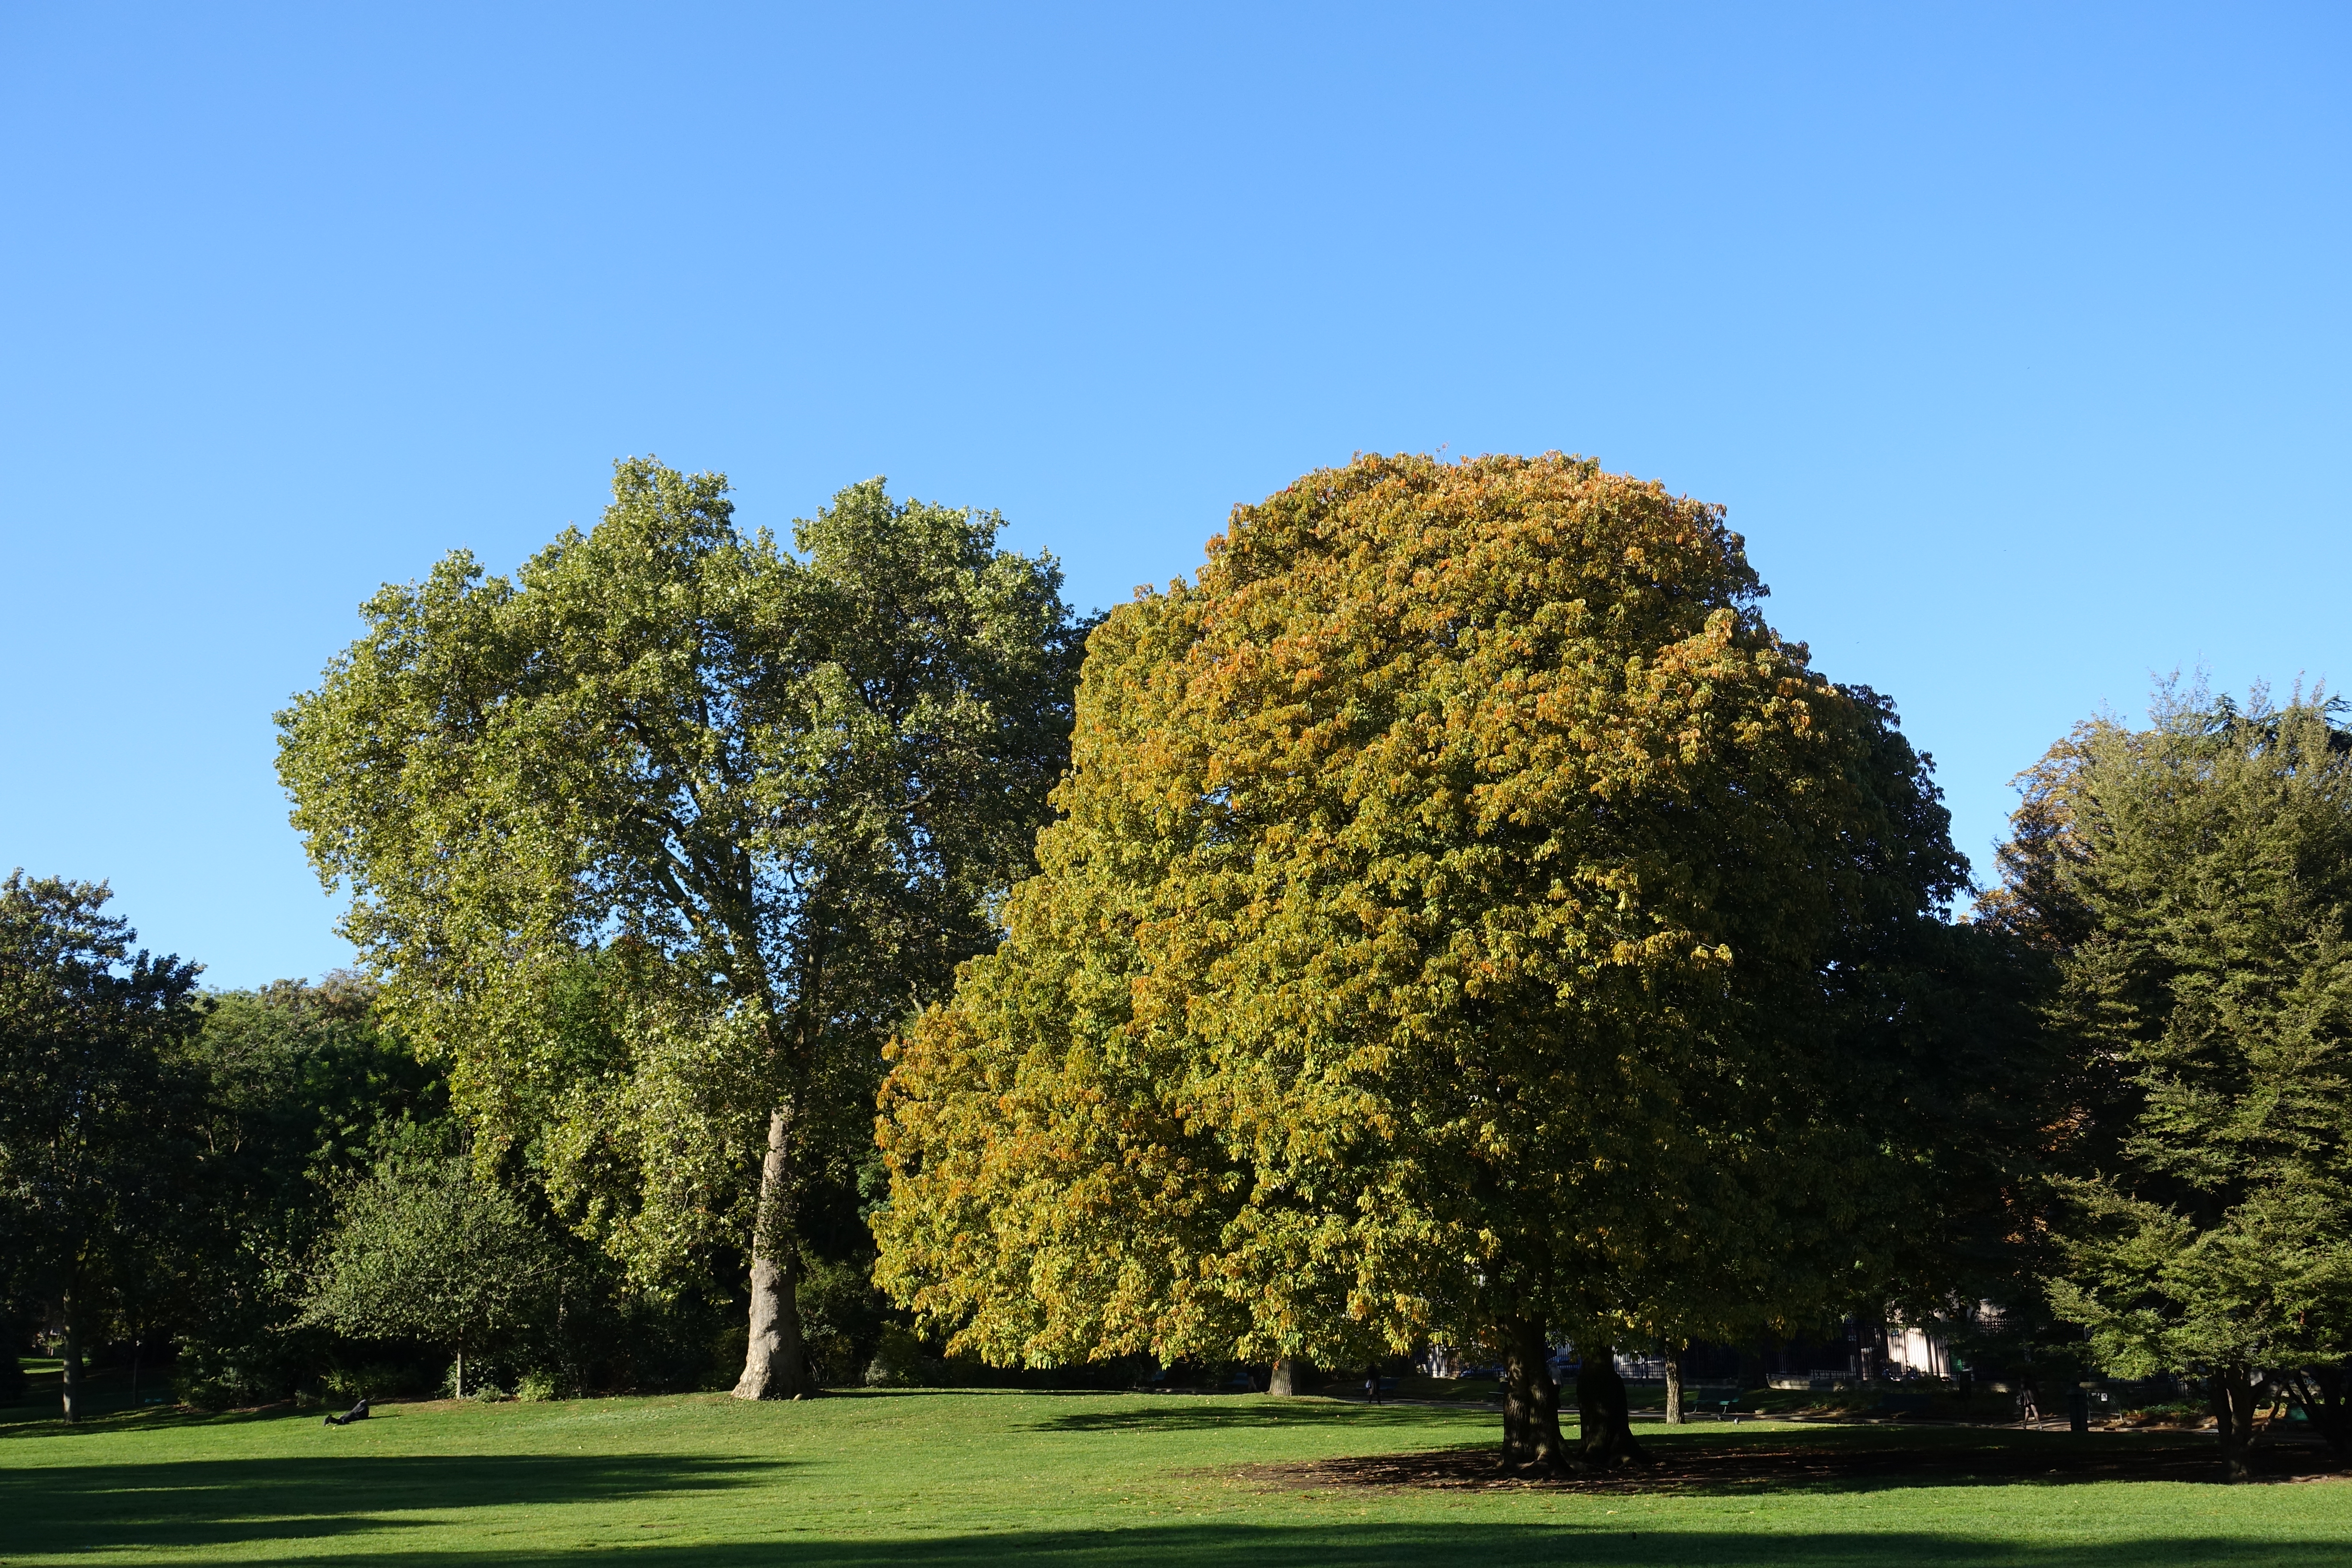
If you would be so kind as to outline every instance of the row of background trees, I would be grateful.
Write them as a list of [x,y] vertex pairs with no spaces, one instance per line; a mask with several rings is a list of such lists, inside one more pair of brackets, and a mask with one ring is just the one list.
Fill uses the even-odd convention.
[[[64,1360],[67,1417],[86,1412],[85,1368],[107,1364],[130,1391],[217,1408],[313,1394],[432,1391],[469,1342],[490,1380],[545,1386],[693,1387],[722,1355],[730,1318],[688,1280],[657,1304],[634,1300],[594,1248],[570,1236],[524,1189],[477,1181],[440,1075],[384,1030],[373,1016],[374,987],[350,976],[244,993],[194,993],[190,964],[126,962],[131,932],[101,913],[105,889],[16,877],[0,893],[7,933],[6,1231],[6,1328],[16,1347],[46,1330]],[[39,1010],[63,980],[75,984],[64,1008]]]
[[[204,998],[188,966],[135,956],[89,887],[8,884],[4,1161],[13,1289],[75,1338],[173,1336],[184,1388],[257,1398],[402,1342],[539,1386],[677,1386],[739,1356],[738,1394],[794,1397],[925,1339],[992,1364],[1066,1372],[1129,1358],[1342,1363],[1436,1342],[1487,1348],[1507,1368],[1506,1459],[1546,1468],[1637,1457],[1606,1346],[1755,1342],[1863,1313],[2007,1337],[1978,1354],[2202,1377],[2240,1471],[2258,1397],[2291,1394],[2340,1447],[2352,1323],[2352,1125],[2342,1047],[2352,1027],[2352,762],[2330,702],[2165,694],[2148,729],[2087,723],[2032,771],[1997,889],[1954,921],[1969,884],[1928,768],[1878,694],[1829,681],[1761,618],[1762,590],[1719,510],[1559,458],[1360,459],[1238,510],[1200,576],[1088,622],[1070,613],[1053,562],[997,549],[994,516],[891,501],[877,480],[844,492],[785,549],[735,528],[722,479],[625,461],[599,527],[564,534],[508,581],[459,555],[366,605],[367,631],[282,718],[281,777],[372,980]],[[1546,1350],[1563,1335],[1585,1347],[1581,1449],[1563,1444]]]

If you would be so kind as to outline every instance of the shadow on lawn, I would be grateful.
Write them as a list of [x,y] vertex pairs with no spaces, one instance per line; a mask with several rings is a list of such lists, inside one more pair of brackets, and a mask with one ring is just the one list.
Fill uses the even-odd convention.
[[[1919,1487],[2077,1484],[2154,1480],[2202,1482],[2221,1480],[2221,1457],[2212,1438],[2192,1434],[2074,1434],[1958,1426],[1759,1424],[1641,1431],[1654,1463],[1601,1474],[1529,1479],[1501,1469],[1498,1439],[1490,1443],[1255,1465],[1236,1473],[1276,1489],[1497,1490],[1717,1493],[1853,1491]],[[1460,1429],[1461,1412],[1429,1406],[1259,1400],[1244,1403],[1073,1413],[1030,1424],[1030,1430],[1048,1432],[1172,1432],[1311,1426],[1364,1431],[1370,1443],[1404,1429]],[[2329,1472],[2336,1468],[2316,1447],[2258,1448],[2257,1472],[2274,1478]]]
[[[118,1368],[89,1374],[84,1389],[85,1426],[92,1420],[111,1421],[163,1416],[178,1413],[168,1376],[151,1368],[136,1385]],[[53,1370],[32,1373],[24,1395],[15,1404],[0,1405],[0,1436],[19,1436],[42,1427],[70,1431],[61,1420],[59,1374]]]
[[21,1405],[0,1409],[0,1442],[28,1439],[58,1440],[116,1435],[125,1432],[201,1426],[237,1426],[288,1420],[316,1425],[320,1412],[299,1410],[290,1403],[222,1411],[203,1411],[170,1403],[139,1407],[100,1405],[78,1424],[64,1423],[54,1402],[39,1406]]
[[7,1521],[7,1550],[26,1552],[215,1546],[302,1540],[405,1528],[426,1521],[398,1517],[491,1506],[572,1503],[710,1490],[754,1483],[782,1466],[780,1461],[635,1456],[358,1456],[352,1457],[215,1460],[0,1469],[0,1520]]
[[[1297,1527],[1200,1524],[1115,1531],[1025,1531],[849,1542],[807,1539],[729,1545],[638,1546],[626,1556],[634,1568],[992,1568],[1000,1564],[1043,1564],[1049,1568],[1295,1568],[1298,1565],[1402,1568],[1475,1562],[1486,1568],[1535,1564],[1627,1568],[1636,1564],[1705,1564],[1733,1568],[1866,1568],[1893,1562],[1917,1568],[2191,1568],[2256,1562],[2280,1568],[2342,1568],[2343,1544],[2233,1537],[2147,1537],[2110,1543],[2038,1543],[1918,1531],[1749,1534],[1682,1530],[1659,1531],[1516,1524],[1397,1522]],[[608,1554],[612,1547],[584,1545],[573,1550],[435,1552],[424,1560],[434,1568],[563,1568]],[[316,1568],[420,1561],[389,1552],[292,1560]]]
[[[2221,1455],[2210,1439],[2168,1435],[2027,1433],[1981,1429],[1753,1427],[1744,1432],[1642,1435],[1652,1462],[1599,1473],[1532,1478],[1502,1468],[1495,1445],[1257,1464],[1231,1473],[1273,1489],[1486,1491],[1746,1495],[1796,1492],[1848,1492],[1963,1486],[2054,1486],[2143,1481],[2217,1482],[2222,1479]],[[2328,1477],[2337,1469],[2315,1445],[2257,1448],[2257,1476],[2269,1479]]]
[[1164,1407],[1073,1413],[1031,1424],[1029,1430],[1064,1432],[1188,1431],[1309,1426],[1343,1426],[1352,1429],[1392,1429],[1443,1426],[1456,1429],[1464,1416],[1486,1414],[1476,1407],[1463,1409],[1400,1405],[1381,1405],[1326,1400],[1237,1399],[1229,1404],[1172,1400]]

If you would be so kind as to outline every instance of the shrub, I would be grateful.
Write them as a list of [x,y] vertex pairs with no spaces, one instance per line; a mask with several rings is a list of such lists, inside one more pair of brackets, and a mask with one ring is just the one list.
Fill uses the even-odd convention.
[[173,1383],[173,1394],[181,1403],[198,1409],[212,1411],[269,1404],[290,1396],[292,1378],[268,1346],[226,1346],[186,1342],[175,1358]]
[[902,1324],[887,1323],[881,1328],[876,1352],[866,1370],[865,1382],[868,1386],[891,1387],[920,1386],[939,1383],[944,1369],[941,1362],[911,1330]]
[[364,1397],[373,1400],[415,1391],[419,1381],[412,1369],[390,1363],[373,1362],[330,1368],[320,1380],[330,1399],[351,1403]]

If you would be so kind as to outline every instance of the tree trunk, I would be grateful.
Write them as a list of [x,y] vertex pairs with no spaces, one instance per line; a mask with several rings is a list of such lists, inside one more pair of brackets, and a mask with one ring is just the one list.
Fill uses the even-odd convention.
[[1567,1466],[1567,1448],[1559,1428],[1558,1388],[1549,1373],[1548,1337],[1541,1319],[1519,1318],[1502,1325],[1506,1343],[1503,1464],[1509,1468],[1530,1468],[1543,1474],[1556,1473]]
[[2339,1461],[2346,1458],[2352,1436],[2352,1410],[2347,1410],[2347,1394],[2352,1394],[2345,1365],[2310,1368],[2305,1401],[2305,1417],[2320,1435],[2331,1457]]
[[454,1386],[456,1398],[461,1400],[465,1398],[465,1382],[464,1353],[461,1343],[457,1352],[455,1368]]
[[2255,1382],[2246,1368],[2231,1366],[2219,1369],[2209,1378],[2209,1395],[2221,1442],[2226,1480],[2234,1483],[2252,1479],[2250,1458],[2257,1389]]
[[1271,1369],[1267,1392],[1271,1396],[1294,1397],[1299,1394],[1303,1368],[1297,1357],[1284,1356],[1276,1359]]
[[1761,1344],[1740,1347],[1738,1352],[1738,1366],[1736,1375],[1740,1384],[1739,1392],[1743,1396],[1748,1391],[1768,1384],[1771,1369]]
[[798,1252],[793,1225],[792,1114],[789,1107],[779,1107],[772,1113],[754,1229],[747,1362],[732,1394],[741,1399],[798,1399],[816,1392],[809,1372],[796,1299]]
[[1612,1346],[1599,1343],[1586,1348],[1577,1384],[1583,1459],[1595,1468],[1607,1468],[1624,1462],[1648,1463],[1650,1458],[1635,1440],[1631,1431],[1629,1407],[1623,1384],[1614,1368]]
[[62,1363],[62,1417],[68,1423],[78,1423],[83,1413],[83,1366],[80,1344],[78,1304],[69,1290],[62,1297],[60,1304],[63,1331]]
[[1664,1423],[1670,1426],[1684,1425],[1683,1350],[1669,1343],[1665,1348],[1664,1358],[1665,1377],[1665,1400]]

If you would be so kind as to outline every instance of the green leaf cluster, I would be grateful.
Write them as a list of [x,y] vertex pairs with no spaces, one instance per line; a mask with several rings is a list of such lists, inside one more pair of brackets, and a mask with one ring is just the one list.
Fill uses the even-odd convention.
[[186,1058],[206,1090],[192,1130],[199,1148],[199,1173],[188,1229],[196,1256],[187,1297],[173,1318],[175,1380],[184,1397],[206,1405],[258,1404],[282,1398],[334,1356],[329,1334],[298,1324],[310,1256],[334,1221],[334,1200],[381,1159],[404,1146],[430,1141],[447,1111],[439,1077],[373,1016],[374,988],[355,975],[335,973],[318,984],[282,980],[259,990],[209,994],[200,999],[201,1027],[187,1043]]
[[467,1160],[460,1156],[429,1161],[390,1161],[345,1194],[335,1228],[322,1245],[303,1310],[304,1320],[362,1339],[413,1339],[464,1355],[492,1350],[550,1312],[562,1268],[561,1255],[515,1196],[478,1178]]
[[[319,875],[352,895],[343,927],[383,986],[383,1009],[408,1038],[447,1063],[453,1099],[485,1167],[519,1168],[644,1282],[726,1262],[767,1222],[789,1233],[796,1187],[847,1173],[870,1150],[869,1118],[887,1033],[993,938],[992,904],[1031,862],[1034,835],[1064,759],[1079,637],[1053,562],[996,548],[996,515],[892,500],[878,479],[845,489],[816,519],[795,524],[795,551],[735,526],[724,479],[634,458],[616,465],[612,502],[592,531],[568,530],[507,579],[455,552],[421,582],[387,587],[365,605],[366,630],[281,717],[280,771]],[[790,1137],[761,1185],[772,1121]]]
[[184,1058],[184,1043],[201,1021],[192,995],[198,965],[134,949],[135,932],[104,909],[111,895],[106,885],[26,876],[20,869],[0,882],[0,1289],[39,1301],[67,1334],[66,1417],[76,1419],[81,1346],[119,1326],[136,1330],[172,1315],[171,1305],[194,1266],[197,1146],[192,1134],[203,1107],[205,1081]]

